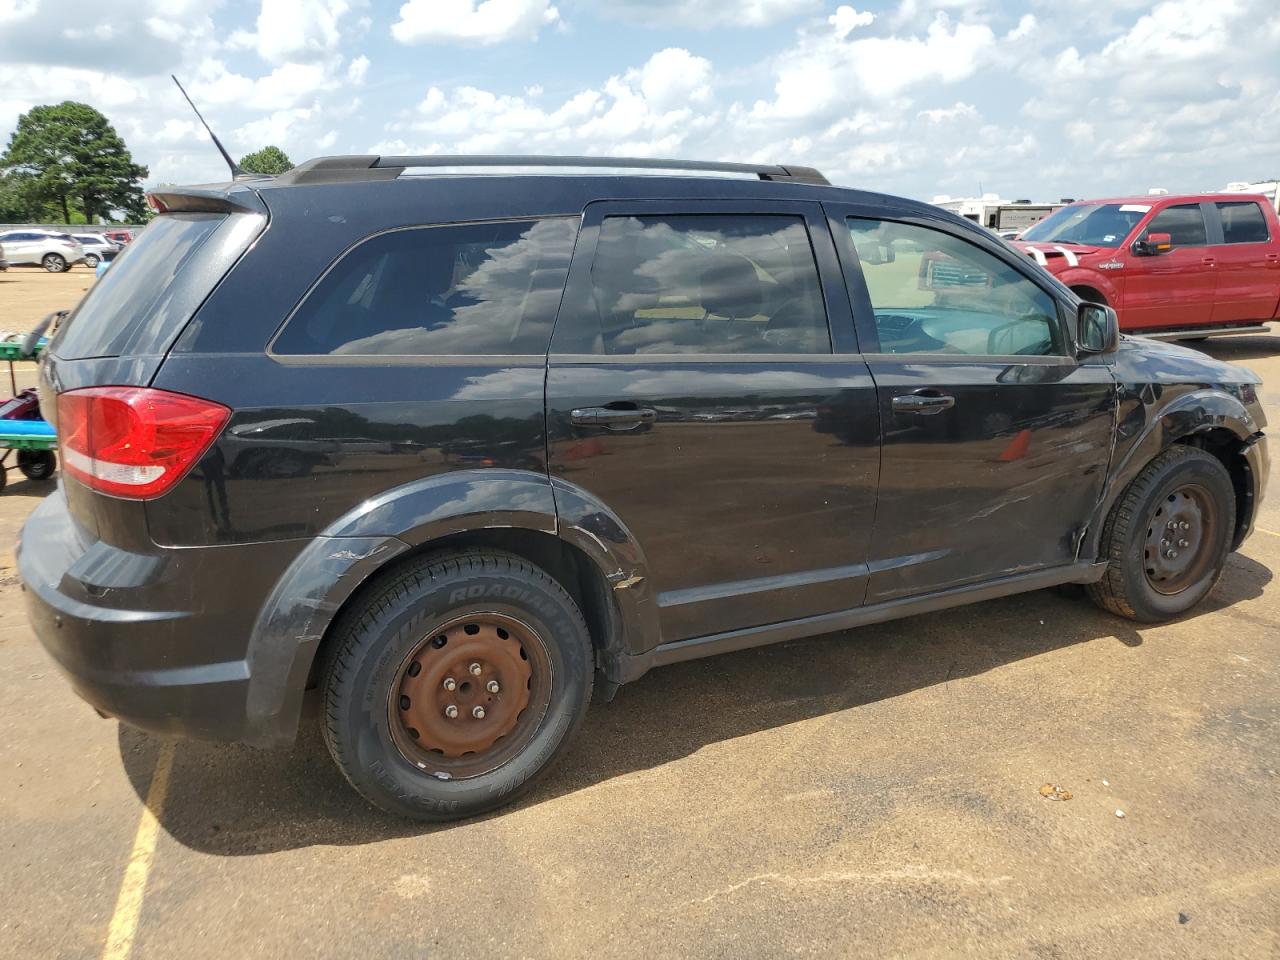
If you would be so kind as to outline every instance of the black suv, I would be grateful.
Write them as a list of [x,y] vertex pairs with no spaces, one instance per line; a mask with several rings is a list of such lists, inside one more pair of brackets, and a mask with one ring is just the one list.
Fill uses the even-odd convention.
[[[1108,611],[1148,622],[1181,615],[1213,589],[1229,552],[1249,534],[1269,470],[1255,376],[1187,349],[1119,336],[1113,311],[1086,302],[990,233],[930,205],[836,187],[808,168],[656,161],[533,158],[339,157],[311,161],[282,176],[153,194],[158,216],[62,325],[42,366],[41,401],[60,438],[64,478],[24,526],[18,556],[35,631],[82,696],[100,711],[153,731],[279,745],[294,739],[306,690],[318,689],[327,744],[346,777],[373,804],[409,816],[438,820],[473,814],[512,799],[564,749],[589,703],[655,666],[1065,583],[1083,583]],[[472,166],[548,168],[482,176]]]

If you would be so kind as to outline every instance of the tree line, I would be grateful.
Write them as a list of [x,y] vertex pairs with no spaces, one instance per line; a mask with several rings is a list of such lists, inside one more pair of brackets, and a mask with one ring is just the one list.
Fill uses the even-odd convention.
[[[51,222],[58,219],[67,224],[121,221],[144,222],[151,217],[141,182],[149,175],[148,167],[135,162],[123,139],[103,114],[87,104],[69,101],[36,107],[21,115],[0,159],[0,223]],[[280,148],[269,146],[242,157],[239,166],[248,173],[281,174],[293,166]]]

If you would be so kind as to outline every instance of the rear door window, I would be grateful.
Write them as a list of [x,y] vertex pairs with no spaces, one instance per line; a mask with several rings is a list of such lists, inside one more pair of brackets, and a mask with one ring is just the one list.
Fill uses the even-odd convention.
[[1219,202],[1216,205],[1222,224],[1225,244],[1243,243],[1264,243],[1270,240],[1267,223],[1260,205],[1253,201]]
[[1147,236],[1153,233],[1169,233],[1173,247],[1190,246],[1203,246],[1207,244],[1207,234],[1203,211],[1198,203],[1172,205],[1159,212],[1148,225],[1145,232]]
[[594,352],[616,355],[647,354],[822,354],[832,352],[821,284],[803,217],[771,215],[606,216],[591,270],[593,295],[600,325]]
[[562,294],[577,229],[577,219],[549,219],[425,227],[390,231],[365,240],[342,257],[318,283],[280,332],[271,349],[278,355],[409,356],[544,355]]

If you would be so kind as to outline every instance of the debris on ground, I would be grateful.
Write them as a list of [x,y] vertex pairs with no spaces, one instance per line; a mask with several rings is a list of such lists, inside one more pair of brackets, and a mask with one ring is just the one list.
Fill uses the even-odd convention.
[[1046,783],[1039,788],[1039,792],[1041,796],[1047,799],[1057,801],[1064,801],[1072,799],[1072,793],[1059,785]]
[[1122,819],[1126,816],[1125,812],[1121,809],[1117,809],[1115,812],[1115,816]]

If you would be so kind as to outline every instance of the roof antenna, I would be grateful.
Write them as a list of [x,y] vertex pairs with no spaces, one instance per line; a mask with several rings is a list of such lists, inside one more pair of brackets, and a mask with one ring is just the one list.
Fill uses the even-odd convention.
[[175,75],[171,74],[171,78],[190,106],[208,133],[213,143],[229,166],[233,179],[246,177],[247,173],[238,166],[203,117]]

